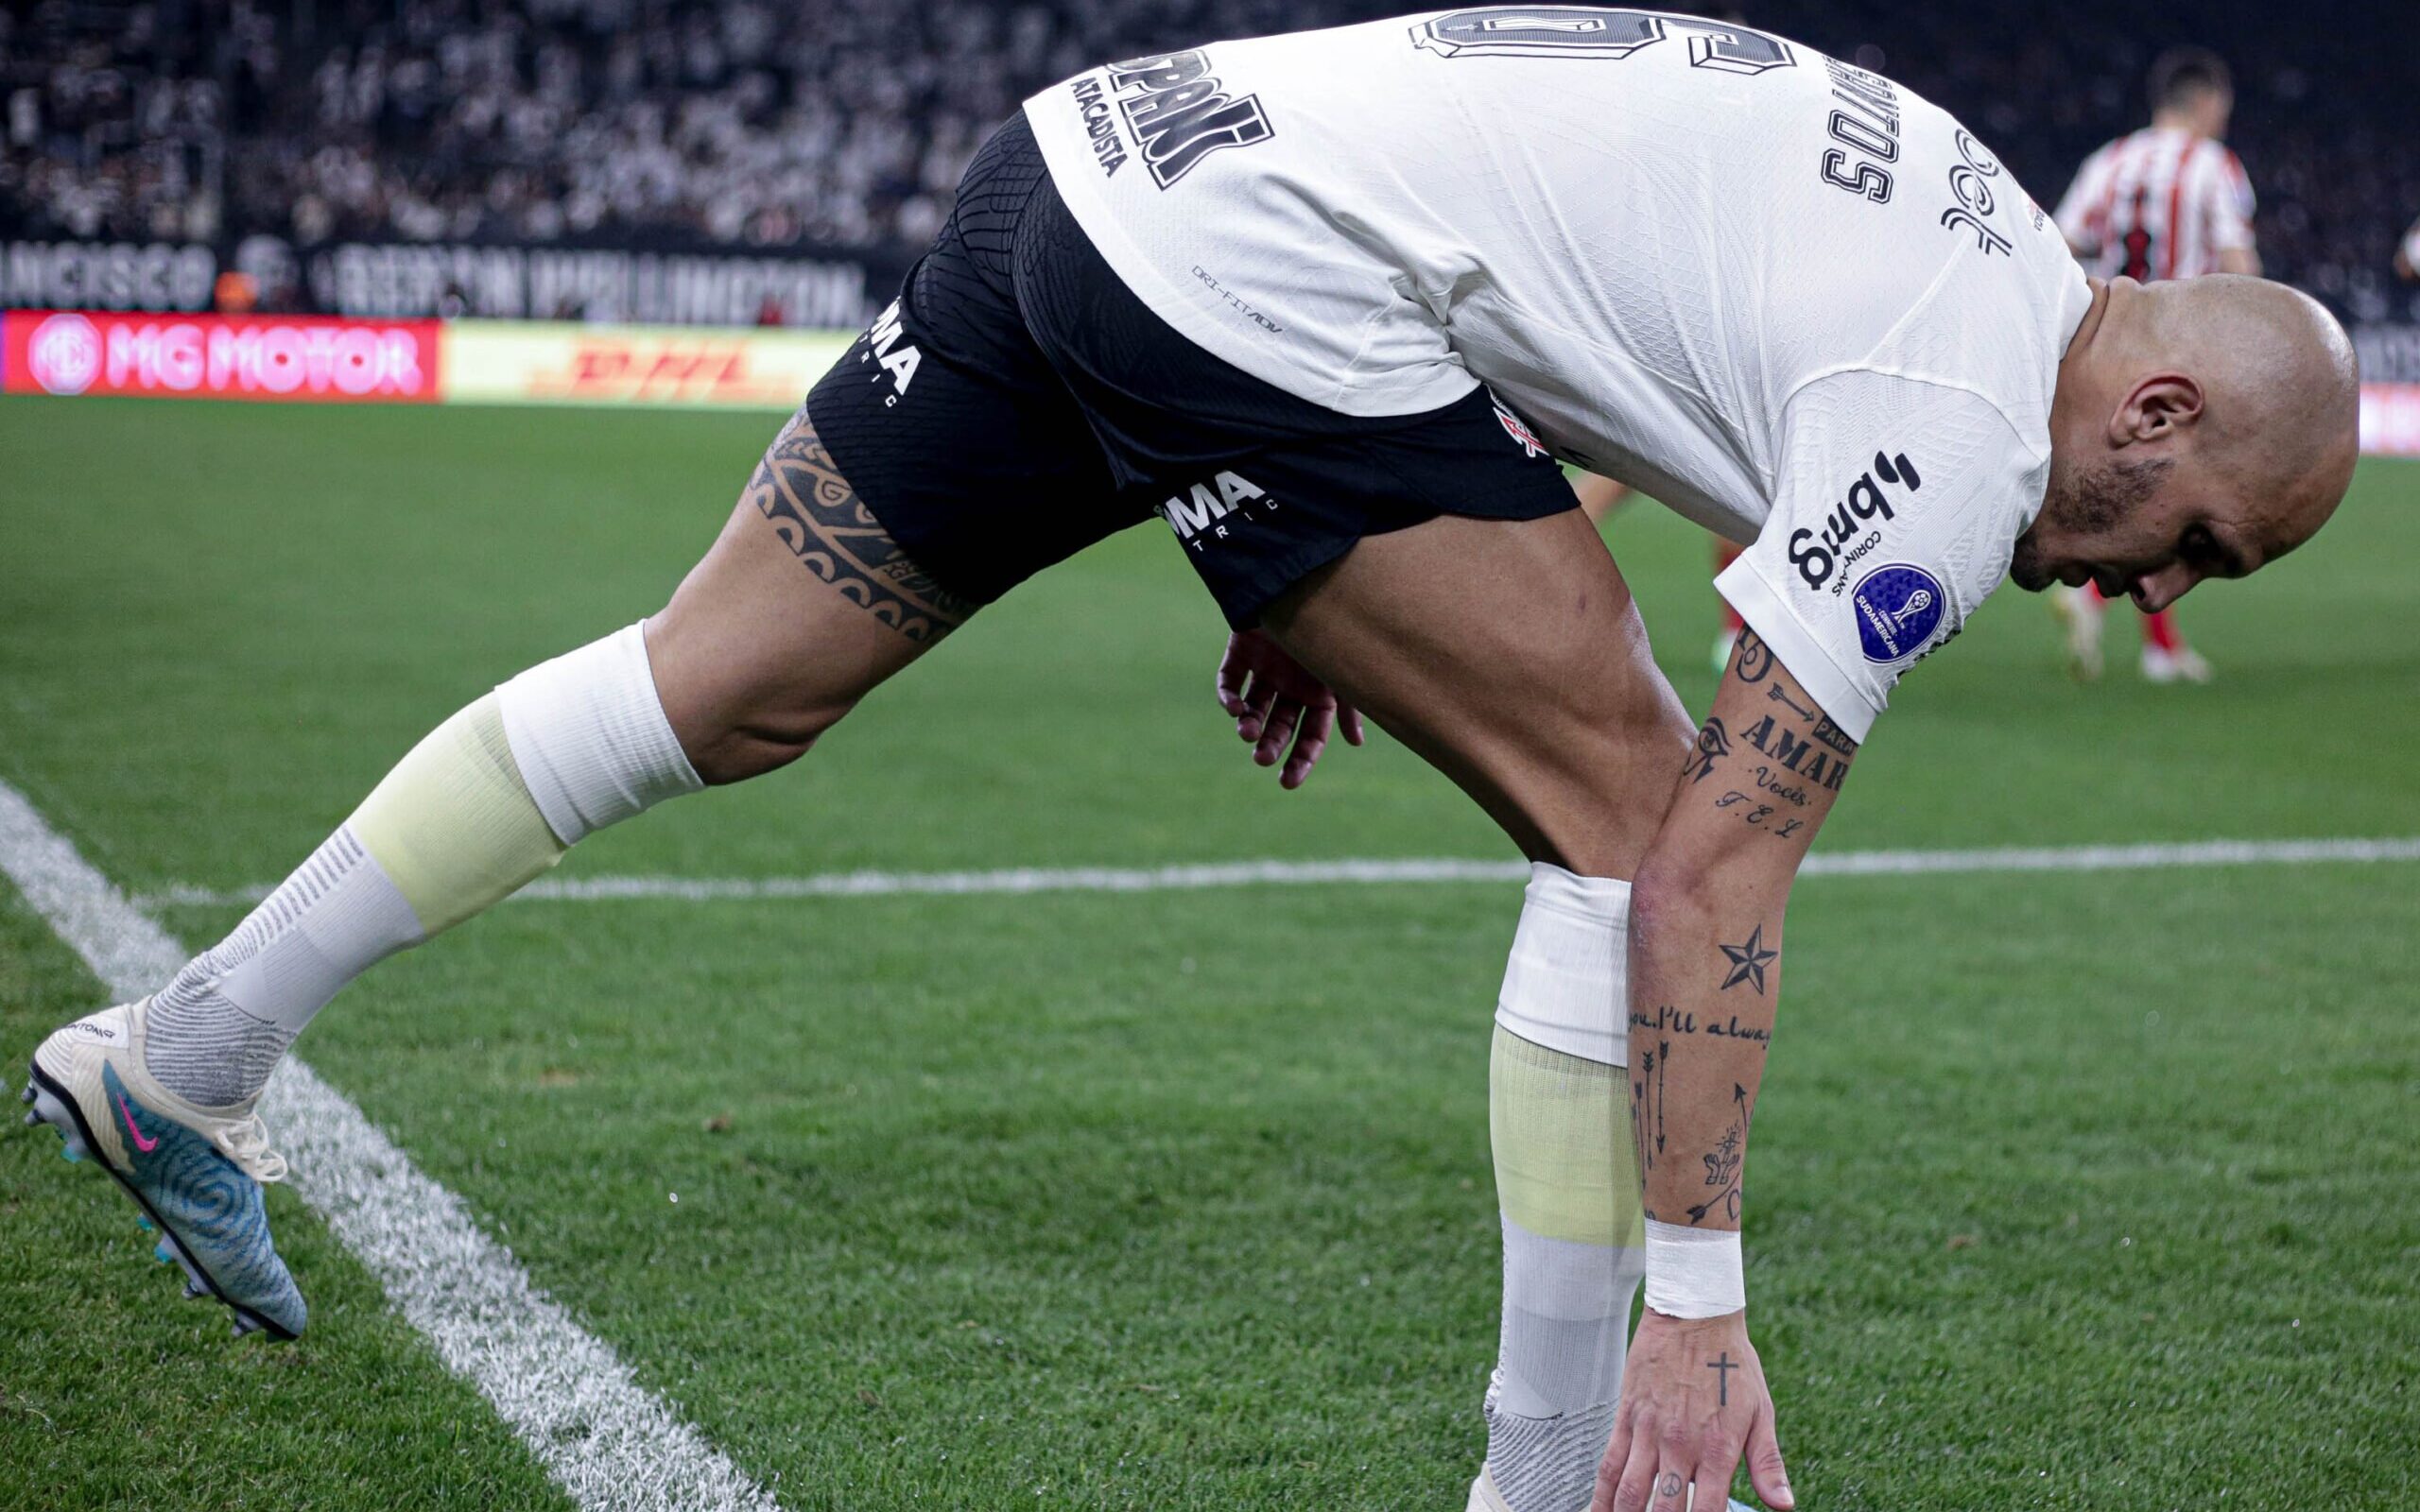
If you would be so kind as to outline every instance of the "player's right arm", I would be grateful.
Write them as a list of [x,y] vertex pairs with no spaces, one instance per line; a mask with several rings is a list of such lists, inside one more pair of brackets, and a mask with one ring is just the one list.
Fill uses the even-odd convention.
[[1644,1302],[1595,1504],[1598,1512],[1674,1512],[1720,1504],[1741,1456],[1768,1505],[1790,1506],[1770,1394],[1748,1333],[1739,1232],[1754,1116],[1769,1049],[1775,1044],[1787,900],[1800,866],[1899,674],[1946,640],[2003,576],[2014,540],[2038,505],[2048,464],[1996,406],[1969,389],[1867,369],[1817,379],[1786,405],[1777,495],[1760,536],[1717,581],[1748,624],[1633,887],[1628,979],[1632,1109],[1648,1224]]
[[1673,802],[1632,885],[1628,1014],[1632,1113],[1647,1223],[1649,1297],[1629,1353],[1622,1398],[1597,1491],[1599,1512],[1678,1512],[1683,1505],[1721,1506],[1743,1455],[1758,1496],[1772,1508],[1794,1506],[1776,1432],[1774,1407],[1747,1329],[1739,1233],[1750,1132],[1780,1000],[1785,911],[1792,882],[1858,749],[1752,627],[1741,633],[1709,716],[1680,773]]

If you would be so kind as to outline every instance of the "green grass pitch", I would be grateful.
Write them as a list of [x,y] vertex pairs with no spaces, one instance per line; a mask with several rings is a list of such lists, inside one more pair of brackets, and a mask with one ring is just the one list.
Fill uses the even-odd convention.
[[[1458,1509],[1483,1440],[1476,1409],[1493,1354],[1496,1241],[1483,1118],[1489,1014],[1519,898],[1503,885],[929,899],[513,903],[372,974],[327,1011],[302,1049],[653,1387],[795,1512],[830,1508]],[[1751,1164],[1752,1313],[1803,1505],[1815,1509],[2388,1507],[2420,1490],[2420,866],[1809,880],[1796,896],[1789,987]],[[274,882],[426,728],[505,676],[653,610],[715,532],[775,419],[522,411],[354,411],[9,399],[0,419],[0,773],[130,891]],[[985,613],[781,776],[676,805],[584,846],[563,872],[719,876],[1288,857],[1511,855],[1478,812],[1398,747],[1339,750],[1298,795],[1251,765],[1209,697],[1219,622],[1156,525],[1109,541]],[[2043,604],[2010,591],[1909,679],[1857,765],[1824,850],[2420,833],[2420,465],[2368,463],[2332,529],[2273,573],[2194,594],[2183,617],[2221,675],[2207,690],[2143,685],[2120,623],[2108,681],[2068,684]],[[117,1193],[26,1131],[0,1140],[0,1507],[559,1508],[562,1496],[289,1193],[271,1204],[315,1317],[299,1346],[232,1345],[219,1310],[183,1306]],[[1714,620],[1702,537],[1648,506],[1608,527],[1677,686],[1702,710]],[[12,1057],[97,1000],[95,983],[34,914],[0,886],[0,1043]],[[186,941],[215,939],[239,910],[181,906],[163,918]]]

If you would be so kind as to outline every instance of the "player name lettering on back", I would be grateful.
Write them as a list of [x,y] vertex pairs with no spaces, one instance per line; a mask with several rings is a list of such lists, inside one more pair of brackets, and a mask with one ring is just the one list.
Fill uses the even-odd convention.
[[1844,106],[1830,112],[1826,134],[1841,146],[1825,149],[1821,161],[1820,175],[1829,183],[1878,204],[1889,202],[1893,189],[1893,174],[1882,164],[1895,163],[1899,154],[1900,114],[1895,90],[1886,79],[1826,58],[1823,63],[1833,84],[1832,94]]
[[1168,188],[1213,150],[1267,141],[1274,134],[1255,96],[1230,97],[1210,69],[1205,51],[1197,49],[1143,58],[1111,65],[1108,76],[1120,111],[1158,187]]
[[1883,484],[1897,485],[1912,494],[1923,487],[1918,471],[1905,452],[1890,455],[1877,451],[1871,468],[1848,487],[1845,499],[1822,520],[1820,528],[1805,527],[1792,531],[1788,543],[1788,557],[1809,589],[1821,589],[1833,580],[1840,567],[1857,560],[1881,542],[1881,531],[1862,524],[1876,518],[1886,522],[1896,519],[1893,503]]

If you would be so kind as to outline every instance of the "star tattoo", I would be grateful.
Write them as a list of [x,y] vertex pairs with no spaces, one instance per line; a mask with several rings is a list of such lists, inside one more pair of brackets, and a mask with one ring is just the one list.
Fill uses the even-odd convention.
[[1730,963],[1730,970],[1720,988],[1726,990],[1743,982],[1751,983],[1760,996],[1766,993],[1766,967],[1778,956],[1778,951],[1762,948],[1760,923],[1753,932],[1749,940],[1738,946],[1720,944],[1720,948]]

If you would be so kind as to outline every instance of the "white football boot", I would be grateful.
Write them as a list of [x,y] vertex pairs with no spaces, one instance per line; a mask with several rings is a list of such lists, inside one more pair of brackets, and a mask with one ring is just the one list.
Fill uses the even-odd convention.
[[2205,684],[2212,680],[2214,670],[2206,660],[2189,646],[2181,645],[2172,652],[2147,644],[2141,651],[2140,667],[2142,677],[2148,681],[2158,684],[2184,682]]
[[2101,643],[2104,611],[2088,589],[2055,586],[2049,592],[2049,605],[2064,628],[2066,664],[2070,675],[2080,682],[2097,681],[2102,675],[2104,662]]
[[296,1338],[306,1324],[306,1306],[270,1240],[262,1184],[284,1178],[286,1162],[271,1150],[252,1099],[230,1108],[201,1108],[166,1091],[144,1068],[146,1001],[95,1013],[55,1032],[36,1050],[23,1100],[32,1105],[26,1124],[47,1123],[59,1131],[68,1160],[92,1160],[123,1187],[163,1234],[154,1255],[183,1268],[188,1297],[215,1297],[233,1309],[237,1336],[261,1329],[277,1339]]

